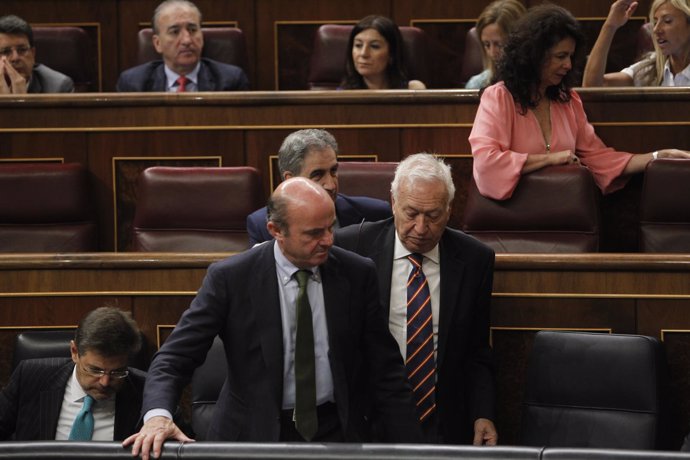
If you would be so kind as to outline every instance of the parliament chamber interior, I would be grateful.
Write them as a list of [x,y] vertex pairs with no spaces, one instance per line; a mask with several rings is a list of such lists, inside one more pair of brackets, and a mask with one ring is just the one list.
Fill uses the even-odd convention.
[[[75,94],[1,95],[0,100],[0,345],[0,383],[5,384],[13,370],[17,334],[38,331],[73,331],[83,314],[106,303],[131,312],[145,336],[147,360],[164,341],[197,292],[209,264],[247,248],[246,215],[261,207],[280,180],[276,153],[286,135],[301,128],[325,128],[339,141],[340,192],[388,199],[388,185],[398,161],[415,152],[432,152],[451,164],[456,191],[450,223],[496,250],[490,332],[497,386],[497,424],[500,448],[425,446],[424,458],[523,458],[528,459],[689,458],[677,452],[690,427],[690,163],[658,159],[619,191],[603,196],[582,167],[558,166],[525,176],[512,199],[498,203],[480,195],[472,178],[472,155],[468,139],[479,103],[479,91],[462,89],[469,76],[481,70],[481,46],[472,30],[487,2],[390,0],[340,2],[329,0],[197,0],[208,39],[204,51],[241,65],[249,77],[252,91],[195,93],[115,93],[119,72],[151,59],[150,29],[155,0],[3,0],[0,14],[15,13],[31,23],[37,35],[37,60],[74,77]],[[530,401],[538,377],[532,367],[539,331],[574,331],[612,335],[649,336],[658,339],[658,360],[668,367],[663,396],[671,402],[665,415],[667,439],[659,452],[582,449],[529,439],[530,411],[544,403]],[[333,91],[340,79],[327,58],[339,54],[322,50],[323,25],[350,26],[371,12],[387,15],[406,28],[420,30],[424,40],[409,58],[422,60],[415,74],[426,81],[428,90]],[[690,150],[690,88],[578,88],[589,120],[604,143],[628,152],[646,152],[668,147]],[[201,442],[196,445],[167,444],[162,458],[257,458],[314,458],[418,458],[419,453],[394,446],[235,446]],[[652,1],[642,0],[632,20],[616,35],[606,68],[616,71],[632,63],[650,44],[645,15]],[[611,3],[597,0],[555,0],[579,19],[592,46]],[[0,456],[33,451],[37,459],[66,448],[47,443],[0,443]],[[114,445],[86,446],[79,444],[64,452],[83,458],[117,458],[128,453]],[[590,381],[604,380],[597,369],[570,370]],[[574,362],[560,356],[551,366]],[[612,384],[639,388],[640,381]],[[542,2],[525,0],[526,7]]]

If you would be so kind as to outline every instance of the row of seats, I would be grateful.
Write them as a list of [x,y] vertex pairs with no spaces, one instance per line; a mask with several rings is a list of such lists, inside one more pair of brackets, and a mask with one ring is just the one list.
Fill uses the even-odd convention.
[[[75,91],[93,90],[98,76],[94,74],[93,66],[83,65],[96,59],[91,54],[90,39],[83,29],[76,27],[37,27],[33,29],[38,61],[71,77],[75,83]],[[347,43],[353,25],[321,25],[315,34],[308,79],[310,89],[319,90],[338,88],[344,72]],[[203,56],[219,61],[235,65],[247,70],[248,60],[245,39],[241,29],[229,27],[208,27],[202,29],[204,36]],[[416,27],[402,26],[400,29],[404,44],[404,58],[408,65],[408,78],[429,82],[430,47],[424,31]],[[464,82],[483,70],[482,47],[474,26],[467,33],[464,50],[460,81]],[[138,32],[138,64],[160,58],[152,44],[152,29],[146,28]],[[637,56],[653,49],[649,27],[645,24],[640,30],[637,45]]]
[[[666,361],[660,343],[654,338],[636,335],[550,331],[541,331],[536,334],[529,362],[525,395],[522,412],[522,445],[529,446],[632,449],[651,450],[671,447],[665,436],[668,432],[667,376]],[[212,419],[216,401],[227,374],[225,355],[222,343],[217,336],[204,363],[195,371],[191,383],[191,425],[197,440],[203,441]],[[74,331],[29,331],[17,335],[14,365],[21,359],[55,356],[69,357],[69,343]]]
[[[143,171],[138,180],[137,203],[133,229],[133,250],[152,252],[222,252],[241,251],[247,248],[246,216],[266,204],[259,171],[251,167],[204,168],[154,167]],[[580,166],[555,166],[524,175],[510,200],[496,201],[481,196],[473,181],[469,189],[461,229],[492,247],[498,253],[585,253],[598,251],[600,227],[599,194],[588,171]],[[98,250],[97,216],[88,172],[79,164],[28,163],[0,166],[0,252],[92,252]],[[640,208],[640,250],[644,252],[690,252],[690,204],[681,197],[690,196],[690,163],[680,160],[664,159],[650,162],[646,172]],[[359,195],[390,200],[390,186],[397,162],[342,162],[339,171],[340,192],[350,195]]]

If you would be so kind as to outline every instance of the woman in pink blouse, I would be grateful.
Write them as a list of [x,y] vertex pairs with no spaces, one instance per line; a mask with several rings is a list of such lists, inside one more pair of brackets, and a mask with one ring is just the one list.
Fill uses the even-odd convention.
[[673,149],[667,149],[645,154],[634,154],[617,151],[604,145],[588,122],[579,96],[571,89],[577,80],[574,71],[584,59],[584,38],[577,20],[565,9],[555,5],[546,4],[531,8],[515,27],[504,49],[503,57],[498,66],[498,83],[487,88],[483,93],[469,140],[474,158],[473,173],[477,186],[482,195],[499,200],[510,198],[522,175],[552,165],[569,164],[582,164],[590,170],[596,183],[603,193],[610,193],[624,186],[629,174],[643,171],[648,162],[655,158],[690,158],[690,152]]

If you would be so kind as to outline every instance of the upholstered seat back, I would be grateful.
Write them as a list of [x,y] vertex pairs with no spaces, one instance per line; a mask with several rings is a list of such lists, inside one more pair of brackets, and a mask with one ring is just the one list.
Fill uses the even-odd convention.
[[213,417],[216,403],[227,374],[227,365],[225,352],[220,338],[216,337],[207,354],[205,362],[195,370],[191,383],[191,405],[192,411],[191,418],[192,428],[195,434],[195,439],[201,441],[205,440]]
[[338,174],[339,192],[352,196],[364,196],[375,198],[390,202],[390,198],[391,183],[394,177],[398,162],[376,162],[342,161],[339,163]]
[[598,192],[587,168],[576,166],[555,166],[523,175],[511,198],[502,202],[481,196],[473,179],[469,189],[462,229],[490,246],[497,252],[528,253],[569,253],[598,252],[600,221],[598,205]]
[[645,252],[690,252],[690,161],[674,159],[659,159],[649,163],[646,169],[640,208],[640,251]]
[[81,252],[98,250],[97,219],[88,174],[85,168],[78,164],[25,163],[21,164],[0,164],[0,252]]
[[483,71],[484,68],[482,46],[477,31],[476,27],[473,27],[467,32],[464,47],[460,81],[464,84],[473,76]]
[[[326,24],[319,27],[315,35],[308,80],[310,89],[315,90],[321,90],[336,89],[342,81],[345,71],[347,45],[353,26],[349,25],[342,25]],[[410,80],[417,79],[429,83],[428,73],[427,58],[429,51],[426,36],[423,30],[415,27],[399,26],[403,41],[403,57],[406,66],[407,76]]]
[[85,30],[79,27],[33,27],[34,42],[36,47],[36,62],[44,64],[49,67],[70,77],[74,81],[75,92],[95,91],[99,90],[97,58],[94,54],[91,40]]
[[523,435],[521,444],[531,446],[637,449],[663,449],[666,418],[666,410],[662,399],[665,394],[667,380],[665,360],[660,344],[654,337],[592,333],[541,331],[536,335],[529,362],[522,420]]
[[[202,56],[221,62],[234,65],[243,69],[247,74],[248,68],[248,58],[244,34],[241,29],[234,27],[203,27],[202,31],[204,39],[204,44]],[[138,36],[138,63],[141,64],[154,60],[162,59],[156,51],[152,42],[152,37],[153,33],[151,28],[144,28],[139,31]]]
[[137,251],[190,252],[217,252],[242,251],[248,247],[249,241],[246,226],[246,216],[265,204],[259,171],[252,167],[151,167],[142,172],[138,180],[137,201],[133,227],[133,249]]

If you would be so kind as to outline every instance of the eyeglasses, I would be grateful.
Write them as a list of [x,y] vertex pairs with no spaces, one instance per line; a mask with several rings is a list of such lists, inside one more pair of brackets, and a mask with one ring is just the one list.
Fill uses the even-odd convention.
[[91,376],[99,379],[106,375],[112,378],[117,379],[122,379],[128,376],[129,372],[127,369],[118,369],[110,371],[105,371],[105,370],[93,367],[86,367],[82,366],[82,370],[87,374]]
[[22,57],[28,54],[31,49],[30,47],[23,45],[19,45],[21,46],[7,47],[0,49],[0,56],[11,57],[14,50],[18,56]]

